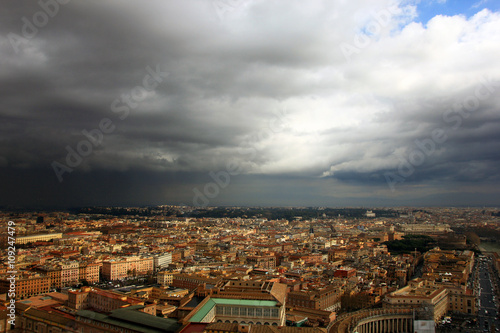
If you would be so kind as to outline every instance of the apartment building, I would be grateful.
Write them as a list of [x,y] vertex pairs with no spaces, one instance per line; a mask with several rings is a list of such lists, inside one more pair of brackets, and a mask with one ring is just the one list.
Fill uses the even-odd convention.
[[163,286],[167,286],[172,285],[173,281],[174,273],[165,271],[161,271],[163,272],[158,272],[157,277],[157,283]]
[[165,252],[167,253],[153,255],[153,268],[155,272],[163,268],[167,268],[170,263],[171,265],[172,261],[172,253],[170,252]]
[[[16,299],[22,299],[28,297],[47,293],[50,291],[51,281],[49,276],[36,273],[20,273],[16,278],[15,286],[16,290]],[[0,279],[0,294],[8,293],[10,288],[10,280],[7,280],[8,276],[2,276]]]
[[63,287],[78,284],[79,280],[79,262],[75,261],[69,261],[65,262],[61,262],[60,264],[61,272],[61,284]]
[[36,271],[50,277],[51,285],[52,288],[60,288],[74,285],[79,283],[80,273],[80,263],[77,261],[65,260],[57,259],[53,259],[49,261],[46,261],[44,265],[40,265],[35,267]]
[[98,283],[100,280],[99,271],[100,273],[100,266],[98,263],[84,262],[80,262],[79,267],[79,280],[81,281],[85,280],[89,283]]
[[339,309],[341,305],[340,302],[341,294],[341,290],[337,287],[333,286],[330,286],[319,289],[311,290],[293,291],[289,292],[287,298],[287,305],[294,307],[303,307],[313,309],[331,311],[335,311]]
[[102,273],[105,278],[109,280],[117,280],[122,279],[129,276],[139,275],[143,275],[153,271],[153,257],[149,256],[144,257],[134,256],[129,257],[124,257],[115,259],[111,259],[103,261],[102,268]]

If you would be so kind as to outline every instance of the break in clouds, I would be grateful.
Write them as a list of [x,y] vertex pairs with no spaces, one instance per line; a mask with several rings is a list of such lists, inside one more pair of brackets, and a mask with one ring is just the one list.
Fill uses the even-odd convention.
[[187,1],[59,0],[31,1],[5,0],[0,15],[0,163],[3,185],[0,205],[49,205],[193,203],[193,196],[222,172],[233,172],[208,204],[309,205],[498,204],[500,133],[500,14],[484,8],[469,16],[435,16],[428,22],[419,23],[419,2],[386,0],[324,1]]

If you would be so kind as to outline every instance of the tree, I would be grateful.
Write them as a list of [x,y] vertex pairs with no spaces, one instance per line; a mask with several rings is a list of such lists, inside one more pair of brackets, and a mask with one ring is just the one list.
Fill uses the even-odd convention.
[[479,246],[481,242],[480,239],[480,238],[476,233],[472,232],[466,232],[465,234],[467,238],[467,240],[471,243],[476,246]]

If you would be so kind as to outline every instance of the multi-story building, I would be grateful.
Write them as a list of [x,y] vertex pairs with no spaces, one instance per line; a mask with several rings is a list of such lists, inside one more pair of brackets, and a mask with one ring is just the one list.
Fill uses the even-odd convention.
[[185,318],[188,322],[198,322],[207,323],[216,322],[263,325],[284,326],[284,307],[275,301],[263,300],[240,300],[220,298],[215,298],[207,297],[200,308],[191,315]]
[[274,256],[248,256],[246,259],[247,264],[255,267],[262,268],[271,269],[276,267],[276,257]]
[[168,265],[172,263],[172,254],[171,252],[167,252],[162,254],[157,254],[153,256],[153,269],[155,272],[159,270],[160,269],[168,267]]
[[205,289],[212,289],[222,281],[222,278],[213,278],[192,274],[177,274],[173,276],[172,286],[179,288],[183,288],[191,290],[195,290],[198,286],[203,285]]
[[150,287],[135,288],[130,291],[130,295],[133,297],[156,300],[165,300],[174,297],[181,298],[189,294],[189,290],[187,289],[174,288],[162,287],[148,286]]
[[406,234],[404,235],[413,234],[440,234],[445,233],[452,232],[449,225],[447,224],[427,224],[423,223],[421,224],[406,224],[401,227],[403,232]]
[[180,326],[176,319],[158,317],[150,314],[145,311],[145,306],[141,305],[134,305],[114,310],[109,314],[104,314],[100,312],[88,310],[81,310],[76,313],[74,326],[76,327],[75,332],[91,333],[100,332],[124,332],[131,333],[154,332],[175,332],[179,330]]
[[288,293],[287,300],[287,305],[290,306],[303,307],[320,310],[335,311],[339,309],[340,307],[341,290],[334,286],[329,286],[321,289],[312,290],[306,291],[292,291]]
[[427,306],[432,309],[434,318],[436,322],[448,311],[448,290],[442,286],[437,286],[421,279],[417,279],[410,281],[409,285],[390,293],[385,296],[383,304],[384,307],[398,307],[409,308],[407,307],[419,308],[423,306]]
[[50,277],[51,285],[52,288],[60,288],[74,285],[79,282],[80,272],[80,266],[78,261],[63,260],[57,259],[53,259],[48,261],[43,265],[36,266],[35,270]]
[[79,280],[79,262],[75,261],[67,261],[69,262],[64,262],[60,263],[61,271],[61,283],[62,287],[78,284]]
[[328,251],[328,261],[333,262],[337,261],[337,260],[346,258],[348,255],[349,254],[353,252],[348,249],[349,248],[342,247],[344,248],[335,247],[331,247]]
[[100,268],[99,264],[97,263],[84,262],[80,262],[79,269],[79,280],[81,281],[85,280],[89,283],[98,283],[100,280],[99,276]]
[[114,259],[103,261],[102,269],[102,273],[105,278],[109,280],[117,280],[122,279],[129,276],[142,275],[146,274],[153,271],[153,257],[144,257],[132,256],[129,257]]
[[435,281],[450,282],[459,285],[465,285],[467,282],[473,266],[474,260],[474,253],[471,251],[445,251],[435,248],[424,254],[424,268],[423,277],[428,280]]
[[161,271],[163,272],[158,272],[157,277],[157,283],[163,286],[167,286],[172,284],[173,282],[174,273],[165,271]]
[[208,240],[206,241],[201,241],[197,242],[195,248],[199,251],[206,251],[213,250],[213,249],[217,243],[216,241],[212,240]]
[[460,286],[441,284],[443,286],[448,290],[448,311],[453,312],[472,314],[477,314],[476,301],[476,297],[471,289],[468,289],[464,286]]
[[216,322],[225,323],[252,324],[261,325],[284,326],[286,317],[285,314],[285,301],[286,285],[278,283],[266,281],[230,281],[222,288],[216,288],[211,295],[206,297],[202,302],[183,319],[183,322],[208,323]]
[[42,309],[34,307],[30,304],[26,304],[21,302],[16,302],[16,315],[15,330],[22,332],[49,332],[54,333],[83,332],[76,329],[74,316],[58,311],[51,307],[47,309]]
[[40,272],[45,275],[49,276],[50,280],[51,288],[60,288],[62,287],[61,280],[61,267],[56,265],[46,265],[42,266],[36,267],[36,271]]
[[182,249],[181,248],[182,254],[182,258],[184,259],[193,256],[195,253],[195,248],[193,247],[186,247]]
[[[144,305],[144,301],[134,297],[129,297],[116,293],[88,287],[84,287],[77,291],[68,291],[68,306],[73,309],[78,310],[91,308],[101,312],[110,312],[113,310],[133,305]],[[156,315],[156,309],[148,306],[144,309],[144,312]]]
[[36,308],[29,304],[24,304],[19,301],[16,305],[17,316],[15,329],[24,332],[63,333],[73,332],[77,333],[114,332],[126,332],[130,333],[153,332],[176,332],[180,327],[176,319],[162,318],[150,314],[151,306],[139,305],[130,305],[118,308],[106,314],[101,312],[95,312],[91,310],[79,310],[73,315],[60,311],[55,307]]
[[334,277],[345,278],[350,278],[354,276],[356,276],[356,269],[349,267],[340,267],[339,269],[335,270],[334,275]]
[[19,237],[15,240],[17,244],[22,244],[33,243],[39,241],[47,241],[55,239],[58,239],[62,238],[63,234],[61,233],[53,233],[49,234],[42,234],[26,236]]
[[[49,276],[36,273],[21,273],[16,276],[15,284],[15,288],[16,298],[20,299],[28,297],[47,293],[50,291],[51,281]],[[9,292],[11,281],[7,279],[7,276],[2,276],[0,279],[0,294],[7,293]]]
[[172,262],[175,263],[176,263],[182,260],[183,255],[183,251],[179,250],[174,250],[172,253]]

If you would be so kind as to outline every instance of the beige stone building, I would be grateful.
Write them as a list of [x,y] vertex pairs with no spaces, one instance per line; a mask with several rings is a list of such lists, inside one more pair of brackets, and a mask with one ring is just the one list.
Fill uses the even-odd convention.
[[448,311],[455,312],[471,314],[477,314],[476,300],[476,296],[473,294],[472,290],[468,289],[464,286],[443,285],[448,289]]
[[153,257],[148,257],[130,256],[132,257],[127,257],[107,260],[103,262],[102,269],[102,273],[105,278],[109,280],[117,280],[122,279],[129,276],[138,275],[143,275],[153,271],[154,264],[153,263]]
[[62,238],[63,234],[61,233],[54,233],[50,234],[43,234],[33,235],[27,236],[17,237],[16,242],[18,244],[22,244],[33,243],[39,241],[47,241],[55,239],[58,239]]
[[397,307],[406,308],[410,307],[415,308],[420,308],[424,306],[428,306],[432,309],[434,318],[436,322],[444,316],[448,310],[448,290],[444,287],[427,284],[425,280],[418,279],[410,281],[409,285],[386,295],[383,302],[383,307]]
[[174,273],[165,271],[161,271],[163,272],[158,272],[157,277],[157,283],[163,286],[170,285],[173,283]]
[[451,283],[437,283],[432,281],[416,279],[409,282],[409,285],[387,295],[384,300],[384,307],[420,307],[423,305],[431,305],[434,312],[434,319],[437,321],[444,315],[449,312],[454,312],[470,314],[477,314],[476,301],[476,297],[471,290],[466,288],[465,286],[455,285]]
[[100,265],[97,263],[80,262],[79,269],[79,280],[85,280],[90,283],[96,283],[100,281],[99,275],[100,269]]

